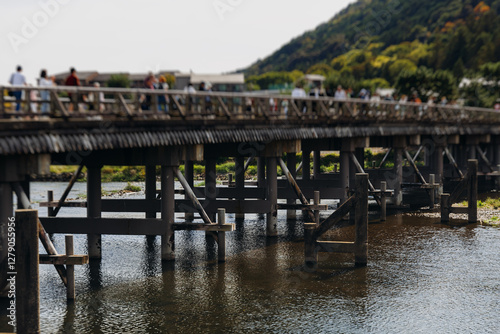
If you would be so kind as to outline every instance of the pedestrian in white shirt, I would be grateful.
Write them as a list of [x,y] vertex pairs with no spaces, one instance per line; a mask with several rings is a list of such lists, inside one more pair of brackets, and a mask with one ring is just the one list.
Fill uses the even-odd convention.
[[[9,83],[14,86],[24,86],[26,85],[26,81],[25,77],[22,73],[22,67],[18,66],[16,72],[12,74],[10,78]],[[21,105],[22,91],[18,90],[20,91],[14,91],[12,92],[14,97],[15,97],[17,105],[16,106],[16,111],[20,111]]]
[[[41,105],[41,110],[42,116],[44,116],[48,115],[49,111],[50,92],[45,90],[44,91],[40,91],[40,97],[42,102]],[[38,85],[41,87],[52,87],[54,86],[53,81],[49,79],[47,74],[47,70],[43,69],[41,72],[39,81]]]
[[347,99],[347,95],[345,90],[343,89],[341,85],[338,85],[337,89],[334,95],[334,98],[337,99],[341,100],[345,100]]
[[[300,84],[297,84],[295,88],[293,89],[291,94],[292,98],[298,98],[300,99],[308,97],[305,91]],[[303,110],[302,111],[304,114],[306,112],[306,108],[303,102],[302,101],[298,101],[300,102],[297,104],[299,110]]]

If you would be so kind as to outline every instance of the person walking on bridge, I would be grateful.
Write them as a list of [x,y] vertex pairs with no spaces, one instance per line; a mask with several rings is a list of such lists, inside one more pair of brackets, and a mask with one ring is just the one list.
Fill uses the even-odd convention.
[[[41,112],[42,116],[48,116],[49,112],[50,92],[46,90],[42,90],[41,92],[40,90],[40,97],[42,102],[41,107]],[[40,78],[38,84],[41,87],[52,87],[54,86],[53,81],[49,79],[47,74],[47,70],[43,69],[41,71]]]
[[[25,86],[27,85],[25,77],[22,73],[22,67],[18,66],[15,73],[12,74],[10,78],[9,83],[14,86]],[[20,111],[21,105],[22,91],[20,90],[16,90],[18,91],[12,91],[12,93],[16,100],[16,112]]]
[[[77,75],[76,76],[76,72],[75,68],[71,68],[70,70],[70,74],[67,78],[65,82],[66,87],[67,86],[81,86],[80,81]],[[79,95],[75,94],[68,93],[68,95],[70,99],[70,104],[68,109],[71,113],[73,111],[75,103],[78,107],[78,96]]]

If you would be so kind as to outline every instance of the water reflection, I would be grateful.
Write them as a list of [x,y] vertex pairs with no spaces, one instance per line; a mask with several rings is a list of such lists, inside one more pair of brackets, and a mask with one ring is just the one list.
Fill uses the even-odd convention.
[[[438,220],[409,215],[390,216],[386,223],[369,224],[369,265],[363,268],[355,268],[352,254],[319,254],[319,271],[311,274],[303,270],[304,250],[302,236],[302,222],[286,221],[286,214],[280,215],[278,228],[281,236],[269,239],[265,237],[265,217],[247,214],[245,220],[227,219],[236,223],[236,232],[226,233],[227,261],[221,264],[216,262],[216,243],[202,232],[176,231],[176,262],[161,261],[159,238],[103,236],[103,261],[77,268],[77,301],[73,304],[66,304],[65,291],[51,266],[41,266],[42,326],[44,333],[311,333],[411,333],[415,332],[444,333],[500,332],[500,324],[497,320],[500,297],[498,250],[500,246],[500,230],[473,225],[452,227],[440,224]],[[354,241],[354,227],[347,227],[327,233],[329,240]],[[86,244],[86,236],[76,236],[75,253],[82,253]],[[63,247],[63,237],[55,236],[56,247]],[[0,323],[0,331],[9,331],[7,327]]]

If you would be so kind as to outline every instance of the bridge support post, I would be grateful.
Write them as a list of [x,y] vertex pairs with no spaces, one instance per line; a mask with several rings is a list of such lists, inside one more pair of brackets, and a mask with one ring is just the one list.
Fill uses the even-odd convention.
[[161,256],[163,261],[171,261],[175,260],[175,252],[174,254],[175,246],[175,236],[173,226],[175,219],[175,193],[174,174],[174,170],[172,166],[168,166],[162,165],[161,170],[161,218],[167,229],[165,234],[161,236]]
[[[207,201],[216,201],[217,190],[216,179],[217,174],[216,173],[216,158],[207,158],[205,164],[205,197]],[[215,221],[216,216],[216,212],[212,210],[207,209],[207,214],[211,221]]]
[[[235,184],[237,192],[238,195],[236,199],[239,200],[244,200],[245,175],[245,170],[244,168],[245,164],[245,160],[243,156],[238,156],[235,160]],[[244,219],[245,217],[245,213],[243,212],[239,212],[235,213],[235,218],[238,219]]]
[[[87,165],[87,218],[101,218],[102,213],[101,198],[101,166]],[[101,259],[102,255],[102,239],[100,234],[87,234],[89,260],[90,259]]]
[[319,179],[321,174],[321,151],[319,150],[315,150],[313,153],[313,176],[315,180]]
[[267,199],[269,203],[271,208],[269,213],[267,213],[266,220],[266,233],[268,237],[274,237],[278,235],[277,226],[277,207],[276,209],[277,201],[277,157],[268,157],[266,161],[267,183]]
[[467,190],[468,194],[467,193],[468,203],[468,223],[477,223],[477,210],[478,188],[478,179],[477,175],[478,171],[478,160],[470,159],[472,160],[468,160],[468,186]]
[[8,240],[8,228],[9,218],[13,217],[13,191],[10,182],[0,182],[0,298],[7,297],[7,274],[8,270],[7,266]]
[[16,267],[18,274],[16,277],[16,287],[18,292],[16,300],[17,322],[17,329],[18,333],[40,333],[40,310],[39,270],[38,235],[38,214],[37,210],[20,210],[16,212],[16,255],[17,259],[16,263]]
[[307,181],[311,179],[310,162],[310,157],[311,151],[307,150],[303,150],[302,155],[302,180],[307,180]]
[[357,201],[355,207],[355,240],[354,244],[355,262],[356,266],[367,266],[368,250],[368,174],[356,174],[355,183],[355,188]]
[[348,196],[350,176],[350,155],[354,150],[353,144],[351,139],[342,139],[340,155],[340,186],[342,193],[340,200],[341,205],[347,200]]
[[467,155],[467,160],[473,160],[477,158],[476,146],[479,144],[478,138],[475,136],[469,136],[466,138],[466,142],[467,148],[466,147]]
[[[193,190],[194,186],[194,162],[191,160],[186,160],[184,165],[185,169],[184,168],[185,173],[185,177],[189,185]],[[194,217],[194,213],[189,212],[185,212],[185,219],[192,220]],[[183,197],[186,199],[189,199],[189,196],[187,194]]]
[[148,203],[148,208],[145,213],[147,218],[156,218],[156,211],[151,209],[151,205],[152,206],[156,198],[156,166],[150,166],[146,166],[145,171],[145,178],[146,176],[145,185],[145,193],[146,199]]
[[394,204],[399,207],[402,203],[403,197],[402,191],[403,175],[403,154],[406,147],[406,138],[403,136],[394,137],[393,147],[394,149],[394,167],[393,172],[395,173],[394,192]]
[[445,146],[443,144],[439,143],[435,143],[435,147],[433,157],[433,167],[432,165],[433,173],[435,174],[437,182],[441,183],[442,178],[444,174],[444,167],[443,154]]
[[[264,188],[266,184],[266,173],[265,168],[266,170],[266,161],[264,157],[258,157],[257,160],[257,183],[259,188]],[[264,199],[266,198],[262,198],[260,199]]]
[[[500,136],[496,136],[492,139],[493,145],[492,143],[492,148],[494,155],[493,161],[493,165],[497,167],[496,171],[500,172]],[[496,177],[496,190],[500,190],[500,177]]]
[[[152,165],[147,165],[145,168],[145,195],[147,203],[147,209],[145,213],[145,218],[156,218],[157,214],[154,208],[154,204],[156,199],[156,166]],[[147,236],[146,239],[149,242],[153,242],[156,236]]]
[[[293,178],[296,179],[296,153],[287,153],[287,166]],[[287,219],[295,220],[296,218],[296,210],[287,210]],[[287,199],[287,204],[295,204],[297,200],[293,199]]]

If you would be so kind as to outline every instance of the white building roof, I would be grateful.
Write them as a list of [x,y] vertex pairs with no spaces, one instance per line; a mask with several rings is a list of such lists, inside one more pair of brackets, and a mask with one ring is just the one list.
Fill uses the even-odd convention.
[[213,84],[244,84],[244,74],[200,74],[180,73],[175,76],[178,77],[186,77],[190,78],[190,82],[194,84],[198,84],[202,82],[209,82]]

